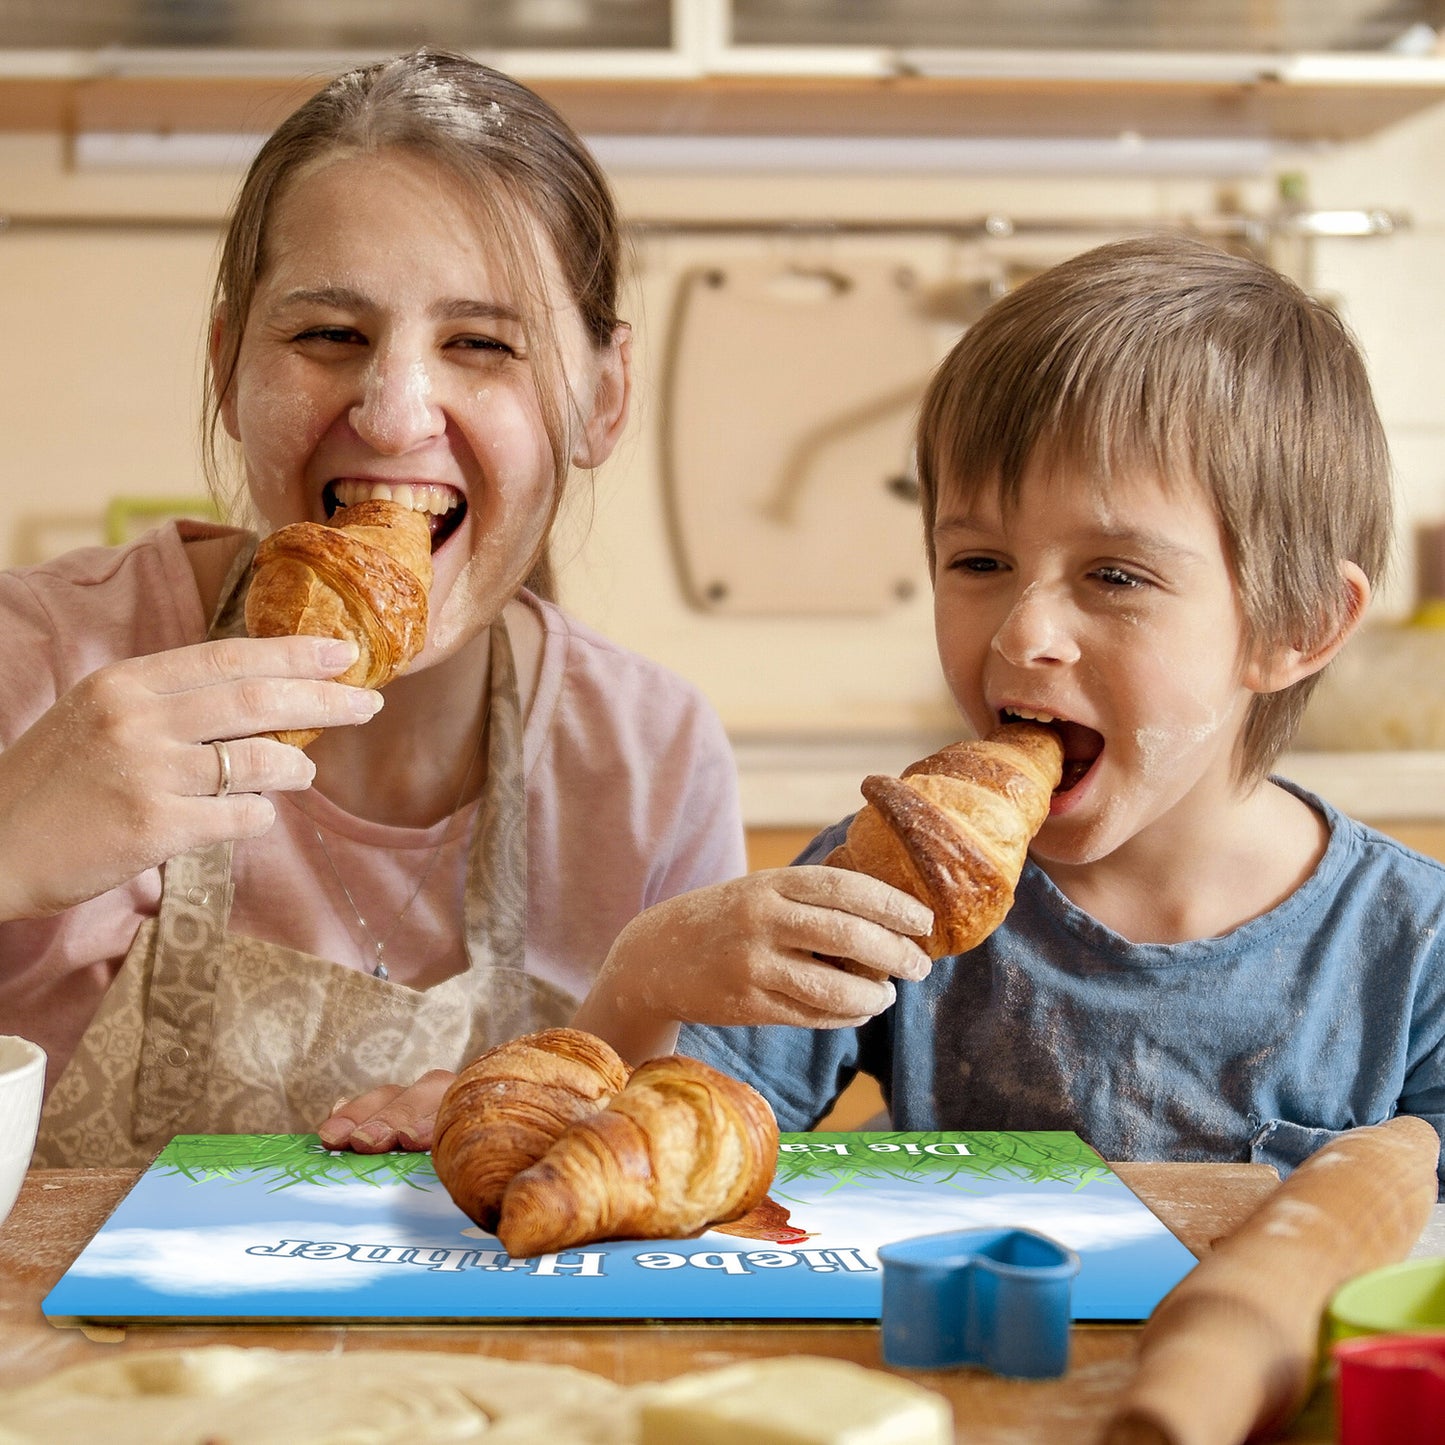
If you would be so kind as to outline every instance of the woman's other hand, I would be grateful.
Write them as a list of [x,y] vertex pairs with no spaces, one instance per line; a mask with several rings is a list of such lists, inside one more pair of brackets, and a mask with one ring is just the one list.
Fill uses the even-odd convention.
[[256,734],[280,729],[326,727],[364,721],[381,707],[380,694],[333,682],[357,656],[353,641],[290,637],[210,641],[99,668],[68,691],[0,756],[0,920],[46,916],[98,895],[175,855],[212,843],[263,834],[275,820],[274,804],[263,793],[307,788],[315,768],[302,750]]
[[329,1149],[348,1149],[369,1155],[394,1150],[428,1151],[432,1147],[435,1118],[440,1102],[456,1074],[439,1069],[428,1072],[410,1086],[382,1085],[351,1100],[339,1100],[317,1130],[321,1142]]

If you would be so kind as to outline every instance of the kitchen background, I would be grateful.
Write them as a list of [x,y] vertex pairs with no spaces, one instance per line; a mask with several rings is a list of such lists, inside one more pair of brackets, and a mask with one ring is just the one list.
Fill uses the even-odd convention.
[[1426,595],[1445,588],[1445,4],[1438,0],[877,0],[328,0],[0,0],[0,564],[21,564],[130,532],[202,499],[196,425],[205,312],[219,224],[256,137],[342,63],[428,40],[469,50],[530,80],[594,140],[634,228],[631,298],[640,380],[635,418],[621,451],[578,493],[558,542],[564,601],[590,623],[696,680],[719,708],[739,753],[755,863],[782,862],[815,827],[853,809],[864,772],[897,769],[958,729],[933,658],[929,596],[909,486],[908,423],[925,374],[982,304],[1031,270],[1115,234],[1177,224],[1264,253],[1335,303],[1363,340],[1394,449],[1402,506],[1397,565],[1368,632],[1312,715],[1307,736],[1284,770],[1425,848],[1445,852],[1445,639]]

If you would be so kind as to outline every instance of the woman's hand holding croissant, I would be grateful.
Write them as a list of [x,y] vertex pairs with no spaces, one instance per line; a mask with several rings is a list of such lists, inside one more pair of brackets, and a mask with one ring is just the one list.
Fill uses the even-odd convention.
[[607,1039],[633,1062],[671,1050],[679,1021],[721,1025],[784,1024],[818,1028],[859,1026],[894,1002],[893,978],[925,978],[932,963],[910,935],[926,937],[933,923],[927,907],[905,893],[866,875],[820,866],[801,866],[759,872],[679,896],[647,909],[624,928],[573,1025]]
[[207,844],[262,834],[274,822],[274,806],[261,792],[307,788],[315,767],[299,749],[255,735],[268,730],[358,723],[380,708],[379,693],[330,681],[356,659],[353,642],[304,637],[210,641],[120,662],[91,672],[0,754],[0,920],[46,916],[96,896],[177,854]]

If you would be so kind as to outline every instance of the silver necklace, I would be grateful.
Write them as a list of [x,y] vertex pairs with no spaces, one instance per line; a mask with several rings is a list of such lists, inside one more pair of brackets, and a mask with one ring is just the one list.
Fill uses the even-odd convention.
[[413,891],[384,934],[378,937],[366,920],[328,849],[321,831],[314,818],[298,805],[311,826],[323,855],[363,934],[374,952],[375,962],[372,975],[383,980],[389,979],[389,970],[385,961],[385,949],[416,901],[434,870],[443,849],[450,840],[451,822],[459,811],[488,730],[485,723],[478,731],[477,741],[443,835],[438,841]]

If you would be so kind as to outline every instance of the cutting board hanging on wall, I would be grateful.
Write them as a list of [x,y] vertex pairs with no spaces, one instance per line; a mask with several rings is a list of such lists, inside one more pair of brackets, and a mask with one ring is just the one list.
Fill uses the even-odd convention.
[[926,380],[939,355],[939,330],[919,306],[919,278],[894,258],[805,267],[773,260],[751,260],[694,268],[680,278],[668,345],[664,383],[662,470],[672,542],[684,591],[691,605],[720,615],[875,614],[891,609],[928,584],[911,458],[912,426]]

